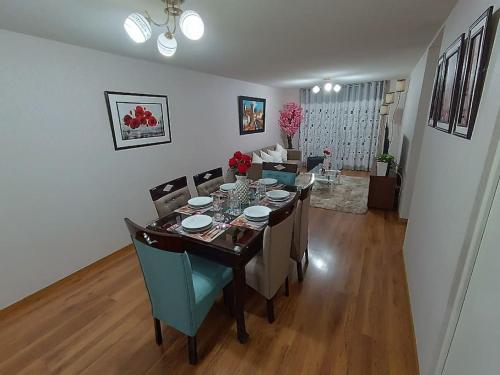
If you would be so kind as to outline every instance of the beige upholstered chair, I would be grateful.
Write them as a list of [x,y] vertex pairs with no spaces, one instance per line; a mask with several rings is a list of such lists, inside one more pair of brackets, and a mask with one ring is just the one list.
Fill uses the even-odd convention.
[[224,183],[224,180],[222,168],[217,168],[199,174],[193,177],[194,183],[196,187],[199,196],[208,196],[215,191],[219,190],[220,186]]
[[154,203],[159,216],[160,217],[166,216],[182,206],[186,205],[191,196],[189,189],[187,185],[187,178],[185,176],[179,178],[160,185],[150,190],[151,197]]
[[267,299],[267,310],[268,320],[271,324],[274,320],[274,308],[273,299],[282,285],[285,284],[285,292],[288,296],[288,281],[290,254],[290,248],[292,241],[295,208],[298,197],[297,193],[295,199],[284,207],[270,213],[268,224],[264,230],[262,251],[253,258],[246,266],[246,283]]
[[303,282],[303,277],[302,260],[305,253],[306,259],[306,265],[308,262],[308,229],[309,217],[310,197],[313,183],[312,181],[300,191],[300,195],[295,213],[294,232],[294,236],[290,254],[291,258],[296,261],[298,277],[298,281]]

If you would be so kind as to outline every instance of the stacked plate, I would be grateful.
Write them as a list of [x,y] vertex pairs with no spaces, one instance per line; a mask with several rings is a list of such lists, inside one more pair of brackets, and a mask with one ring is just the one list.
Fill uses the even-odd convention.
[[207,197],[201,196],[203,197],[198,197],[192,198],[188,200],[188,204],[191,208],[198,209],[206,208],[212,205],[213,199],[212,197]]
[[187,232],[192,233],[202,232],[211,228],[212,226],[213,220],[210,216],[206,215],[193,215],[186,218],[181,223],[183,230]]
[[246,208],[243,213],[244,213],[246,219],[250,221],[262,222],[267,220],[271,211],[271,209],[267,207],[263,206],[251,206],[247,208]]
[[290,194],[288,191],[282,190],[273,190],[265,193],[268,199],[272,201],[279,202],[285,201],[289,198]]
[[235,189],[235,183],[225,183],[220,186],[220,190],[224,192],[229,192],[231,190]]
[[268,186],[272,186],[277,184],[277,179],[271,178],[262,178],[258,181],[263,185]]

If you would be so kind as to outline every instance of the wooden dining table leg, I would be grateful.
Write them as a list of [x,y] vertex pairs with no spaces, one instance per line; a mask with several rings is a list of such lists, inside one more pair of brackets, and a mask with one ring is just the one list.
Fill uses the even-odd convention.
[[244,309],[246,284],[245,275],[245,270],[244,266],[242,267],[237,267],[233,268],[234,292],[234,312],[236,320],[237,326],[237,336],[240,343],[246,343],[249,338],[245,325]]

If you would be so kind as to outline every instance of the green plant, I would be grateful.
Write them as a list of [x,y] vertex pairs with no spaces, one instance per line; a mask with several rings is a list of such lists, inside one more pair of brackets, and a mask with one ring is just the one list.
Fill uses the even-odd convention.
[[394,156],[390,154],[381,154],[377,156],[377,161],[379,162],[383,162],[388,163],[389,167],[394,161]]

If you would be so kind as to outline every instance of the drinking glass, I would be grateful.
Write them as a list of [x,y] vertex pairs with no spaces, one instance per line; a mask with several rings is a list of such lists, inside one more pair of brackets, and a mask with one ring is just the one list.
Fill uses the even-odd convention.
[[223,217],[222,213],[223,203],[222,198],[218,195],[214,195],[213,198],[213,206],[214,216],[214,220],[219,223],[222,221],[223,221]]
[[264,198],[265,197],[266,189],[266,185],[258,181],[257,184],[257,192],[260,199]]

